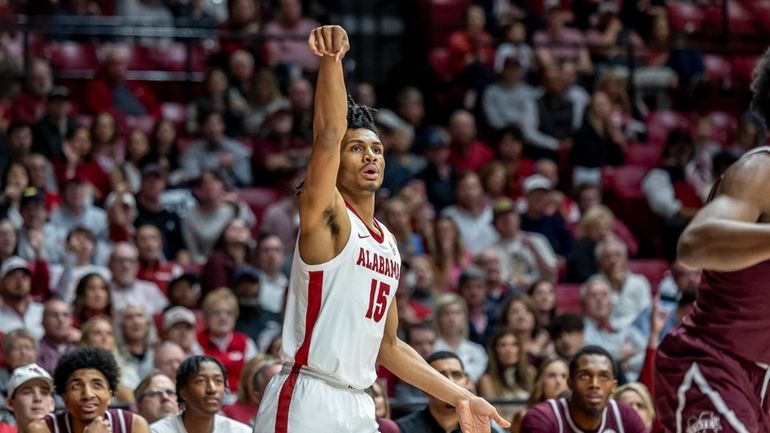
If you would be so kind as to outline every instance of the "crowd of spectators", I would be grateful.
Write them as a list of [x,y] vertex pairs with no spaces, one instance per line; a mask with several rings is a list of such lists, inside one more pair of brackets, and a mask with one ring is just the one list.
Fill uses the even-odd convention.
[[[673,48],[665,8],[644,1],[631,13],[626,9],[636,1],[468,2],[462,25],[446,37],[448,83],[441,110],[431,114],[427,101],[438,98],[413,85],[401,88],[391,106],[380,106],[374,83],[351,83],[349,90],[360,102],[373,105],[387,164],[376,215],[393,231],[404,263],[397,295],[401,337],[419,352],[439,365],[464,368],[454,380],[499,403],[505,418],[521,420],[524,408],[566,391],[566,363],[583,345],[600,345],[612,355],[620,384],[629,383],[617,395],[646,398],[656,344],[689,311],[701,272],[675,260],[676,238],[708,196],[710,186],[732,160],[764,141],[763,127],[749,114],[741,114],[734,142],[719,142],[709,116],[699,116],[693,128],[675,127],[658,143],[649,142],[644,115],[671,108],[672,100],[687,93],[703,68],[700,52]],[[79,95],[57,80],[47,60],[30,58],[23,83],[9,96],[0,151],[0,327],[3,336],[0,392],[5,392],[14,369],[35,362],[52,372],[61,356],[77,346],[97,347],[112,352],[122,372],[114,401],[134,407],[151,422],[179,411],[172,390],[178,366],[191,355],[212,355],[226,368],[228,389],[223,414],[241,422],[251,422],[269,378],[278,373],[282,312],[298,224],[297,200],[291,189],[302,181],[311,146],[314,73],[319,63],[304,41],[317,22],[305,14],[300,0],[279,0],[272,8],[257,0],[166,1],[124,0],[115,12],[126,17],[150,17],[160,26],[180,17],[223,27],[224,32],[207,67],[200,94],[190,94],[184,122],[163,117],[162,102],[145,83],[129,80],[130,45],[105,44],[100,68]],[[660,158],[650,165],[638,186],[645,207],[660,224],[660,238],[644,254],[668,260],[671,266],[659,283],[632,271],[630,263],[649,242],[614,213],[604,191],[615,167],[623,167],[631,148],[660,146]],[[423,416],[452,420],[433,399],[424,414],[390,424],[389,397],[405,401],[426,396],[383,370],[372,392],[383,431],[406,431]],[[50,12],[53,16],[99,14],[104,2],[74,1]],[[579,297],[579,311],[562,309],[559,286],[567,282]],[[249,200],[248,191],[280,191],[264,209]],[[255,47],[232,34],[261,34],[265,42]],[[39,12],[51,8],[48,2],[28,1]]]

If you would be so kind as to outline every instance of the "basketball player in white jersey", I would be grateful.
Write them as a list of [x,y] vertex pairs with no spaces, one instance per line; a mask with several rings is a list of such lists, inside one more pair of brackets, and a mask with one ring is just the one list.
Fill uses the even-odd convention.
[[393,235],[374,218],[375,194],[382,182],[384,170],[384,148],[374,128],[371,109],[348,103],[341,61],[349,47],[347,35],[340,26],[325,26],[313,30],[309,38],[310,49],[321,58],[315,97],[312,151],[305,181],[299,196],[300,230],[294,256],[282,338],[282,357],[290,360],[279,375],[272,379],[261,402],[255,425],[255,433],[368,433],[377,431],[373,400],[363,391],[376,380],[375,364],[381,364],[403,380],[457,407],[461,428],[466,433],[490,432],[490,417],[504,427],[509,425],[489,403],[445,378],[428,365],[415,351],[396,337],[398,316],[394,296],[400,274],[400,258]]

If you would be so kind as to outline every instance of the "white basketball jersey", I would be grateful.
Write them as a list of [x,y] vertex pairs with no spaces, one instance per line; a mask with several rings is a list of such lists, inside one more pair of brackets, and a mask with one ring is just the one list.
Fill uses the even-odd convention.
[[347,213],[351,223],[350,237],[342,251],[333,259],[323,264],[309,265],[302,260],[297,246],[294,253],[282,337],[282,357],[291,358],[295,364],[348,386],[359,389],[368,388],[376,379],[375,366],[389,307],[397,289],[400,274],[401,260],[394,236],[375,219],[375,224],[382,236],[370,230],[356,213],[348,206]]

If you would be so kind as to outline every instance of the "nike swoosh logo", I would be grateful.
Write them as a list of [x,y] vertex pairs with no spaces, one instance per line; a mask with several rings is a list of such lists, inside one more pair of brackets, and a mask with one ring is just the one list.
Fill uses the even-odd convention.
[[370,237],[369,235],[363,236],[359,233],[358,236],[361,239],[369,238]]

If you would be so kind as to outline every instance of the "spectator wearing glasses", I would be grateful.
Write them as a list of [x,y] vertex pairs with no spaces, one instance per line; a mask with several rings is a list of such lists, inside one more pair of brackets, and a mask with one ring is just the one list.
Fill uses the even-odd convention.
[[177,396],[174,381],[159,371],[154,371],[147,376],[142,380],[134,391],[136,406],[136,412],[143,417],[151,424],[163,418],[177,414],[179,411]]

